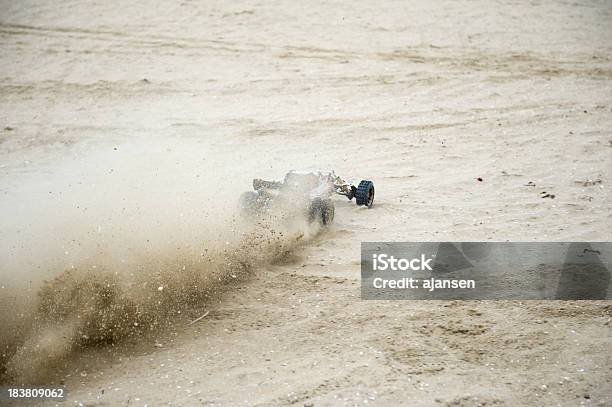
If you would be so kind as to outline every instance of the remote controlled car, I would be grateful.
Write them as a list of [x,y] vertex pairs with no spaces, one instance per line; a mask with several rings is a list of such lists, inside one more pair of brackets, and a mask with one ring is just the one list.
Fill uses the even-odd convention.
[[357,205],[369,207],[373,205],[375,191],[373,181],[363,180],[356,186],[343,180],[332,171],[300,172],[289,171],[282,182],[276,181],[267,181],[260,179],[253,179],[253,185],[254,191],[249,191],[242,194],[240,200],[240,208],[243,215],[249,219],[272,211],[276,208],[287,208],[296,209],[305,213],[311,222],[318,222],[323,225],[328,225],[333,222],[335,209],[331,197],[336,194],[345,196],[350,200],[355,199]]

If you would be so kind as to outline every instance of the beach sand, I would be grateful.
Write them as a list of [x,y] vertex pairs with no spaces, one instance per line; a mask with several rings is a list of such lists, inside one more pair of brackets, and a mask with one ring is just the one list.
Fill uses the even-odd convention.
[[[70,350],[67,363],[45,376],[49,383],[66,383],[70,405],[253,405],[564,406],[612,404],[611,317],[610,301],[363,301],[359,296],[360,241],[612,241],[612,6],[606,1],[574,2],[556,1],[326,2],[190,1],[38,1],[0,2],[0,193],[3,290],[24,290],[34,299],[41,281],[97,252],[114,253],[118,264],[126,256],[190,256],[204,249],[203,234],[215,217],[233,212],[238,192],[250,189],[250,178],[282,179],[287,170],[331,169],[353,181],[373,179],[378,194],[371,210],[338,198],[335,225],[295,246],[280,259],[259,264],[212,299],[175,317],[177,323],[127,344]],[[3,315],[17,315],[4,294]],[[207,311],[208,315],[190,326],[187,322]]]

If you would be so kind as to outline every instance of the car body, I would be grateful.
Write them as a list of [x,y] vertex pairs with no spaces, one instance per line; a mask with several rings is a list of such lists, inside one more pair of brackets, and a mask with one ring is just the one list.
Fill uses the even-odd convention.
[[351,200],[355,198],[356,204],[360,206],[372,207],[374,200],[374,185],[372,181],[363,180],[356,186],[337,176],[334,171],[319,171],[309,172],[289,171],[282,181],[268,181],[260,179],[253,179],[253,191],[249,191],[242,194],[240,200],[240,207],[242,214],[250,218],[255,217],[279,207],[286,207],[297,208],[303,211],[311,222],[317,221],[323,225],[329,225],[334,221],[335,207],[331,197],[335,195],[342,195]]

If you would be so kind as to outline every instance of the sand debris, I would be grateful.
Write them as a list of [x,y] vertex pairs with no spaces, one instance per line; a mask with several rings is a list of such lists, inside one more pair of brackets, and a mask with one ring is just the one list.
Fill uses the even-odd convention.
[[578,180],[574,181],[575,183],[586,187],[588,186],[592,186],[600,184],[602,184],[603,181],[600,179],[593,180],[589,179],[584,179],[586,180]]
[[210,312],[211,311],[207,311],[206,313],[194,320],[189,323],[189,325],[192,325],[198,322],[207,316]]

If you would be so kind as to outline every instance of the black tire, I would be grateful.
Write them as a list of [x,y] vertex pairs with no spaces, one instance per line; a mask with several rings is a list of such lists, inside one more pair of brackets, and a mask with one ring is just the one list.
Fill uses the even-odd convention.
[[375,192],[374,185],[372,181],[362,180],[359,184],[355,193],[356,203],[357,205],[361,206],[365,205],[369,208],[373,205]]
[[253,217],[258,215],[259,211],[259,197],[258,193],[252,191],[248,191],[241,194],[239,201],[239,208],[241,215],[247,218]]
[[327,199],[315,198],[311,203],[309,213],[309,217],[311,222],[318,222],[325,226],[331,225],[333,223],[335,212],[335,208],[333,203],[331,199]]

